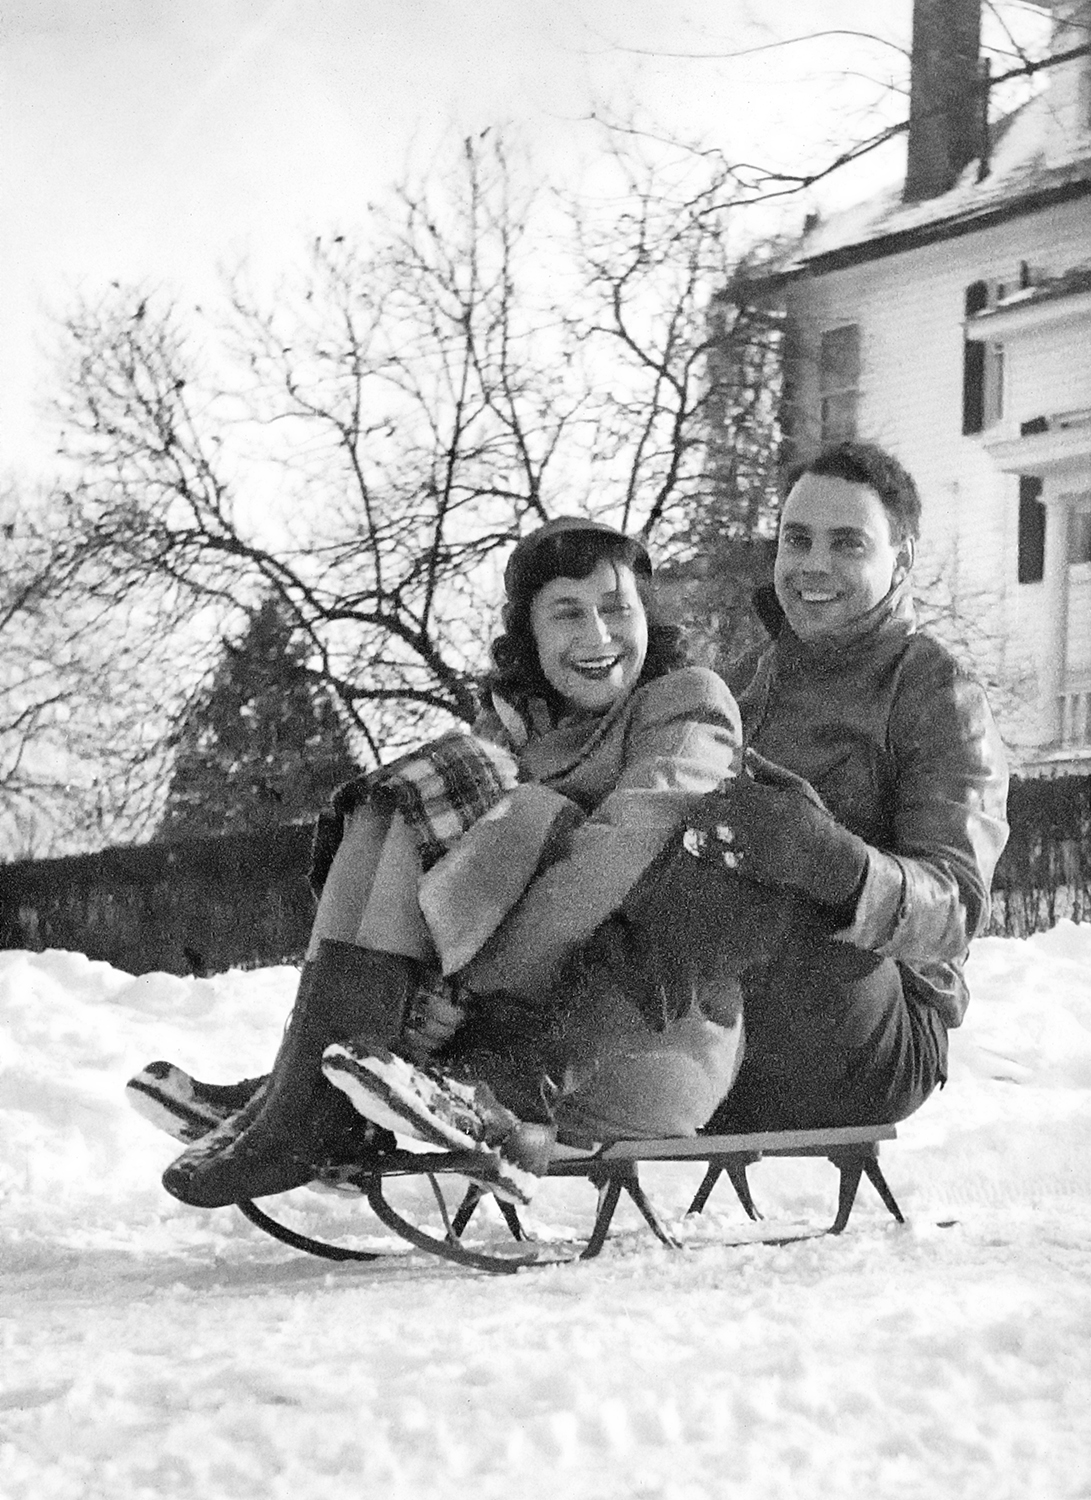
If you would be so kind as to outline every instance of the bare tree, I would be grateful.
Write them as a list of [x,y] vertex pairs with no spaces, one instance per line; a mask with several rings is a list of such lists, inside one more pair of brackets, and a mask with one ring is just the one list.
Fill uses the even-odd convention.
[[480,642],[469,625],[483,564],[515,535],[526,514],[542,516],[545,478],[580,401],[562,388],[564,326],[527,288],[523,248],[533,205],[515,200],[502,144],[465,142],[458,185],[403,186],[367,250],[339,234],[315,240],[301,273],[264,299],[234,278],[226,349],[234,360],[231,378],[214,386],[201,377],[177,308],[153,293],[122,288],[69,316],[62,445],[76,479],[63,495],[70,543],[58,574],[67,587],[128,608],[137,597],[156,612],[160,630],[182,635],[207,613],[218,618],[271,592],[310,645],[312,671],[332,688],[371,752],[418,732],[422,716],[473,717]]
[[36,762],[34,747],[61,712],[69,690],[44,658],[35,638],[41,615],[41,603],[47,579],[48,551],[39,532],[27,523],[15,494],[9,491],[0,502],[0,533],[3,539],[3,563],[0,567],[0,639],[4,647],[0,665],[0,826],[8,846],[22,848],[36,820],[38,794],[45,773]]
[[170,725],[160,706],[163,664],[154,660],[157,650],[153,631],[125,629],[111,602],[97,599],[89,589],[67,592],[59,573],[65,550],[63,513],[39,499],[29,504],[10,491],[0,499],[3,562],[0,572],[0,849],[4,858],[23,857],[97,846],[149,825],[165,769],[163,746]]
[[[274,596],[307,650],[307,671],[336,695],[364,758],[378,759],[446,721],[472,719],[500,553],[535,518],[583,507],[648,535],[674,567],[684,599],[696,590],[730,656],[750,644],[746,598],[775,519],[781,323],[755,288],[772,245],[749,216],[754,206],[808,187],[903,127],[882,125],[817,167],[784,172],[615,122],[608,126],[609,190],[597,200],[533,191],[533,178],[494,133],[460,143],[453,171],[442,161],[424,179],[404,182],[363,231],[315,238],[302,265],[271,290],[241,271],[231,280],[226,318],[199,320],[156,289],[115,287],[67,317],[61,448],[72,480],[57,497],[62,522],[48,572],[50,605],[106,621],[129,652],[142,640],[147,671],[172,663],[170,690],[153,703],[140,753],[145,767],[170,746],[170,717],[209,671],[214,644],[262,599]],[[1012,65],[1026,79],[1041,62],[1029,51]],[[713,599],[705,586],[711,574],[724,585]]]
[[572,205],[580,295],[571,319],[585,364],[589,410],[594,422],[593,454],[601,490],[611,490],[621,526],[666,539],[684,526],[687,511],[702,504],[707,487],[705,444],[710,402],[709,357],[720,336],[709,319],[710,298],[730,278],[724,174],[718,164],[670,176],[663,166],[615,140],[611,154],[623,205],[621,213]]
[[[366,757],[397,749],[446,719],[472,720],[484,650],[484,602],[497,591],[495,558],[530,520],[585,507],[652,536],[668,554],[692,550],[711,491],[705,441],[710,401],[730,402],[757,453],[760,403],[767,398],[769,330],[721,301],[710,323],[708,294],[730,274],[719,171],[671,183],[615,150],[613,166],[622,191],[597,210],[520,189],[501,139],[463,141],[456,174],[401,185],[363,243],[343,233],[315,238],[299,271],[265,293],[241,272],[230,281],[228,317],[197,341],[176,305],[159,292],[115,286],[66,318],[61,447],[73,481],[57,497],[63,522],[51,562],[50,598],[108,612],[119,628],[154,637],[157,653],[179,663],[167,680],[179,706],[208,670],[210,645],[257,600],[274,596],[308,651],[308,671],[335,693]],[[757,361],[728,352],[734,338],[763,344]],[[721,373],[709,383],[711,350]]]
[[783,247],[773,238],[743,240],[736,211],[748,202],[748,187],[720,155],[649,142],[640,130],[607,127],[622,213],[574,209],[583,313],[578,343],[598,365],[597,377],[586,380],[595,421],[597,466],[620,507],[619,521],[654,538],[680,611],[688,619],[699,652],[709,664],[726,671],[755,644],[760,634],[749,597],[764,560],[763,539],[773,534],[778,503],[782,313],[771,301],[760,275]]
[[[810,83],[825,73],[831,90],[825,128],[805,131],[789,163],[727,150],[722,143],[689,143],[688,150],[718,158],[732,186],[731,202],[768,205],[814,188],[909,131],[911,2],[899,6],[861,6],[861,27],[813,28],[786,35],[775,7],[754,8],[747,17],[750,41],[718,40],[712,23],[707,45],[680,52],[650,52],[694,63],[726,64],[747,67],[755,57],[776,54],[786,59],[806,56],[806,75]],[[1027,0],[981,0],[982,108],[996,122],[1026,101],[1052,68],[1091,51],[1086,22],[1074,17],[1055,19],[1052,6]],[[629,119],[612,118],[608,112],[601,116],[616,131],[674,147],[681,145],[674,134],[648,121],[638,127]],[[846,67],[845,40],[853,44],[854,66]],[[613,42],[619,51],[642,51]]]

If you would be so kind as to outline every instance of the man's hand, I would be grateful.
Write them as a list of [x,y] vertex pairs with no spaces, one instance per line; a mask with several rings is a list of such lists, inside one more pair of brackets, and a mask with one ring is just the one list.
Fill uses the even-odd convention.
[[697,817],[690,817],[684,844],[693,855],[720,860],[726,867],[761,883],[791,887],[822,905],[842,911],[853,906],[867,871],[868,845],[835,820],[810,784],[789,772],[754,757],[760,781],[746,773],[704,798]]

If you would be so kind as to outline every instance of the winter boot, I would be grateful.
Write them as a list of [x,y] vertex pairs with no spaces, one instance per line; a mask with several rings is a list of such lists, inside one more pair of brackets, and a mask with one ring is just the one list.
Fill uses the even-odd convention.
[[417,965],[406,957],[371,950],[336,940],[322,940],[316,958],[304,967],[297,998],[266,1088],[244,1109],[245,1127],[218,1147],[212,1136],[199,1141],[167,1168],[162,1184],[175,1198],[197,1207],[218,1207],[285,1191],[309,1182],[324,1168],[352,1163],[370,1152],[373,1133],[362,1132],[360,1119],[340,1093],[328,1087],[321,1071],[322,1052],[330,1043],[360,1036],[384,1048],[399,1036],[407,1006],[416,989]]
[[551,1125],[525,1122],[499,1102],[487,1083],[460,1080],[437,1070],[419,1068],[384,1048],[369,1049],[354,1041],[347,1045],[334,1045],[326,1049],[322,1066],[326,1077],[342,1091],[361,1115],[386,1129],[471,1157],[464,1170],[467,1177],[507,1201],[524,1205],[530,1201],[537,1183],[548,1167],[557,1128]]
[[233,1084],[211,1084],[198,1079],[168,1061],[158,1060],[148,1064],[130,1079],[125,1086],[127,1100],[136,1112],[160,1129],[186,1144],[194,1142],[208,1134],[247,1105],[259,1088],[267,1082],[268,1076],[243,1079]]

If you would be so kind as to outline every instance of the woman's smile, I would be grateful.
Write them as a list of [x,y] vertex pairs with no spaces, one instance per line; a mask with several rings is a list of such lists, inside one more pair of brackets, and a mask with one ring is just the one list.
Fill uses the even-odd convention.
[[576,659],[571,663],[574,669],[594,680],[599,680],[606,676],[623,662],[624,656],[616,653],[604,657]]

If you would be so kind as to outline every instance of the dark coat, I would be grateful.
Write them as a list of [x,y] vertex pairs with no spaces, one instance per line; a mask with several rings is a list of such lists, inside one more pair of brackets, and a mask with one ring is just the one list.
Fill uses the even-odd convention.
[[[835,939],[898,961],[908,993],[935,1007],[948,1027],[959,1025],[969,999],[962,970],[970,941],[986,928],[992,872],[1007,839],[1006,804],[1008,779],[1005,754],[982,688],[938,641],[918,629],[907,584],[902,586],[835,642],[804,644],[784,621],[740,701],[747,742],[761,754],[804,777],[815,787],[834,816],[868,843],[868,869],[853,921]],[[767,596],[761,604],[776,629],[779,606]]]

